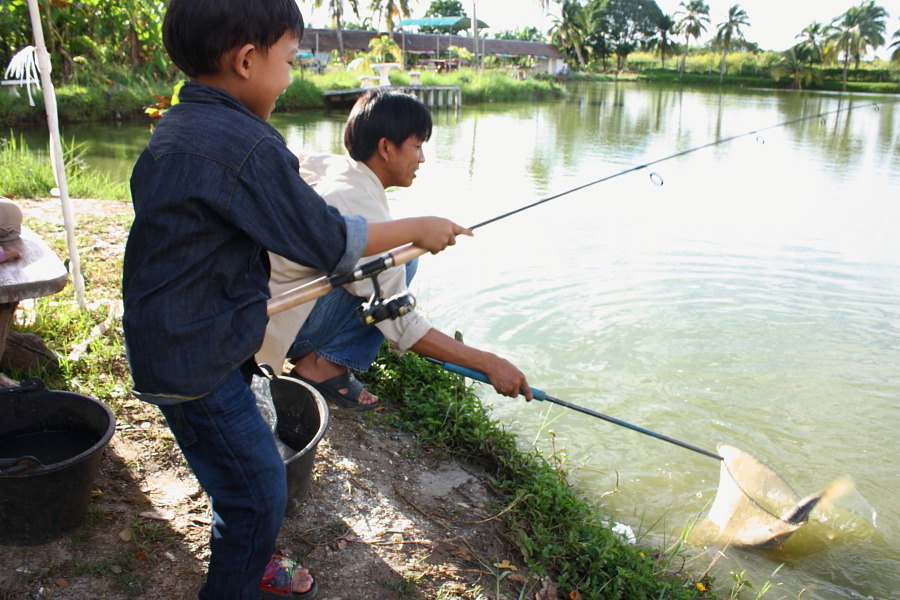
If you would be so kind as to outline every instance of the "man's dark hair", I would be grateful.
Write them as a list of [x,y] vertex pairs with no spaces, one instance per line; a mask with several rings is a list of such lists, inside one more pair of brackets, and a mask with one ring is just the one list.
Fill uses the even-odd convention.
[[424,142],[430,138],[432,131],[432,119],[429,111],[422,102],[410,95],[398,92],[371,90],[363,94],[356,102],[344,126],[343,133],[344,145],[353,160],[364,161],[371,157],[375,151],[378,140],[384,137],[399,147],[408,138],[413,135]]
[[219,60],[224,53],[234,47],[248,43],[254,45],[264,53],[289,30],[301,39],[304,29],[303,19],[295,0],[170,0],[162,26],[163,42],[168,54],[177,67],[190,77],[219,72]]

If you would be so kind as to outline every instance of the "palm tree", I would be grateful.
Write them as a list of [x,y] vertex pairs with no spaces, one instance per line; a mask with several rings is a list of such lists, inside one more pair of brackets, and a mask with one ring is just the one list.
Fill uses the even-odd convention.
[[381,35],[372,38],[369,42],[368,47],[368,57],[378,62],[384,63],[391,59],[396,62],[400,62],[402,56],[402,52],[396,42],[387,35]]
[[894,49],[891,55],[891,61],[898,63],[900,63],[900,28],[892,36],[893,40],[892,44],[888,47]]
[[409,0],[372,0],[370,6],[372,11],[381,15],[384,30],[390,33],[394,28],[395,19],[399,18],[405,18],[410,16]]
[[[314,0],[313,5],[314,8],[320,8],[324,1],[328,2],[328,9],[337,32],[338,46],[339,55],[342,61],[344,58],[344,48],[342,30],[343,0]],[[349,2],[354,14],[359,18],[358,5],[358,0],[349,0]]]
[[584,54],[584,46],[587,29],[586,24],[586,18],[582,6],[575,0],[562,0],[561,17],[553,19],[553,24],[549,32],[550,39],[566,54],[574,53],[580,67],[585,65]]
[[674,53],[674,44],[669,36],[674,32],[675,22],[669,15],[662,15],[656,23],[657,29],[656,35],[650,40],[648,45],[652,48],[657,49],[660,57],[662,68],[665,69],[665,64],[666,58]]
[[855,55],[856,68],[858,68],[863,55],[870,48],[873,50],[885,44],[885,39],[886,25],[885,20],[889,16],[886,10],[882,7],[875,4],[874,0],[866,0],[860,4],[861,20],[861,28],[864,45],[859,54]]
[[691,37],[698,38],[706,29],[705,23],[709,23],[709,6],[702,0],[689,0],[686,4],[683,0],[679,5],[683,10],[676,11],[675,16],[681,15],[675,26],[677,32],[685,36],[686,41],[679,67],[679,77],[682,75],[690,43]]
[[814,21],[801,31],[802,32],[795,37],[803,40],[797,45],[808,49],[809,53],[805,54],[811,63],[817,63],[822,61],[822,42],[826,29],[826,27],[820,23]]
[[782,53],[779,62],[772,68],[772,75],[776,82],[785,76],[791,77],[793,81],[791,88],[796,89],[803,89],[804,83],[807,87],[810,83],[821,83],[821,75],[817,69],[813,67],[812,63],[815,59],[815,50],[804,43],[800,43]]
[[723,80],[726,68],[726,58],[727,54],[730,49],[731,42],[733,38],[743,39],[742,26],[749,26],[748,14],[736,4],[729,8],[726,20],[718,25],[718,29],[716,38],[722,45],[722,56],[720,62],[720,72],[719,83],[721,84]]
[[874,0],[864,0],[860,5],[850,8],[842,15],[836,18],[828,28],[828,36],[826,42],[831,53],[838,57],[843,57],[842,91],[846,91],[846,85],[851,57],[856,63],[857,69],[862,57],[869,48],[876,48],[884,44],[885,20],[888,15],[882,7],[875,5]]

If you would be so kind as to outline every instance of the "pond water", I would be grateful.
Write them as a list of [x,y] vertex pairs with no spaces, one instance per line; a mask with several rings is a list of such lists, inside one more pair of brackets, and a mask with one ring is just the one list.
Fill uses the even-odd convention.
[[[683,90],[628,84],[583,85],[558,102],[483,106],[436,114],[435,131],[413,188],[390,191],[395,217],[438,213],[468,226],[553,194],[695,146],[805,116],[847,108],[852,110],[794,123],[693,152],[581,190],[487,226],[440,255],[423,257],[414,288],[420,305],[440,330],[463,332],[467,342],[508,357],[528,374],[530,383],[552,395],[713,451],[719,441],[739,446],[770,466],[803,497],[848,474],[857,492],[838,506],[814,510],[811,521],[776,551],[701,548],[687,560],[694,573],[710,568],[724,594],[737,571],[753,583],[752,599],[766,580],[774,585],[764,598],[896,598],[900,593],[900,475],[897,468],[900,361],[900,104],[866,106],[887,97],[744,90]],[[564,408],[498,397],[482,386],[483,397],[523,444],[563,453],[578,491],[616,521],[627,524],[650,542],[666,545],[708,509],[718,484],[718,461]],[[67,127],[65,135],[89,142],[93,163],[124,177],[147,135],[145,126]],[[272,118],[294,149],[338,153],[343,115],[310,113]]]

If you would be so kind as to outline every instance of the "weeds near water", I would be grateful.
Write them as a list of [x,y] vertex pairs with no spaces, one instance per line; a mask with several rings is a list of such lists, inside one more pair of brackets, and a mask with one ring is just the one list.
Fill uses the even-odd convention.
[[[10,131],[10,137],[0,140],[0,194],[12,197],[26,197],[30,198],[50,196],[51,189],[57,187],[50,161],[49,152],[45,150],[36,150],[29,147],[22,137],[16,138]],[[83,159],[87,147],[83,144],[77,144],[73,141],[63,141],[63,151],[69,195],[73,197],[98,197],[120,199],[128,199],[128,192],[124,182],[113,180],[110,176],[89,168]]]
[[[743,591],[754,588],[752,584],[745,576],[745,571],[731,572],[732,582],[727,600],[737,600]],[[771,579],[768,579],[761,585],[754,596],[754,600],[759,600],[771,589],[772,585]],[[779,565],[772,573],[770,577],[774,577],[782,567],[784,565]]]

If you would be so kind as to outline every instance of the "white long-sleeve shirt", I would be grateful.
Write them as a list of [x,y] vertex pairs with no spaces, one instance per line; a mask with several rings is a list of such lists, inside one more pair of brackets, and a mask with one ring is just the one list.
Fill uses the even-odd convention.
[[[361,215],[370,223],[392,221],[385,192],[380,180],[364,163],[355,161],[347,156],[327,155],[300,156],[300,175],[330,205],[338,209],[342,215]],[[270,316],[262,346],[256,356],[257,362],[272,365],[278,371],[303,322],[307,319],[315,303],[309,302]],[[395,352],[403,353],[422,338],[432,326],[418,311],[412,311],[398,319],[381,321],[376,325]],[[321,277],[321,272],[298,264],[278,255],[270,253],[271,272],[269,286],[272,297]],[[406,272],[404,264],[387,270],[377,277],[384,298],[406,291]],[[374,289],[369,278],[344,286],[349,293],[362,297],[369,297]],[[370,260],[371,256],[362,258],[360,263]]]

